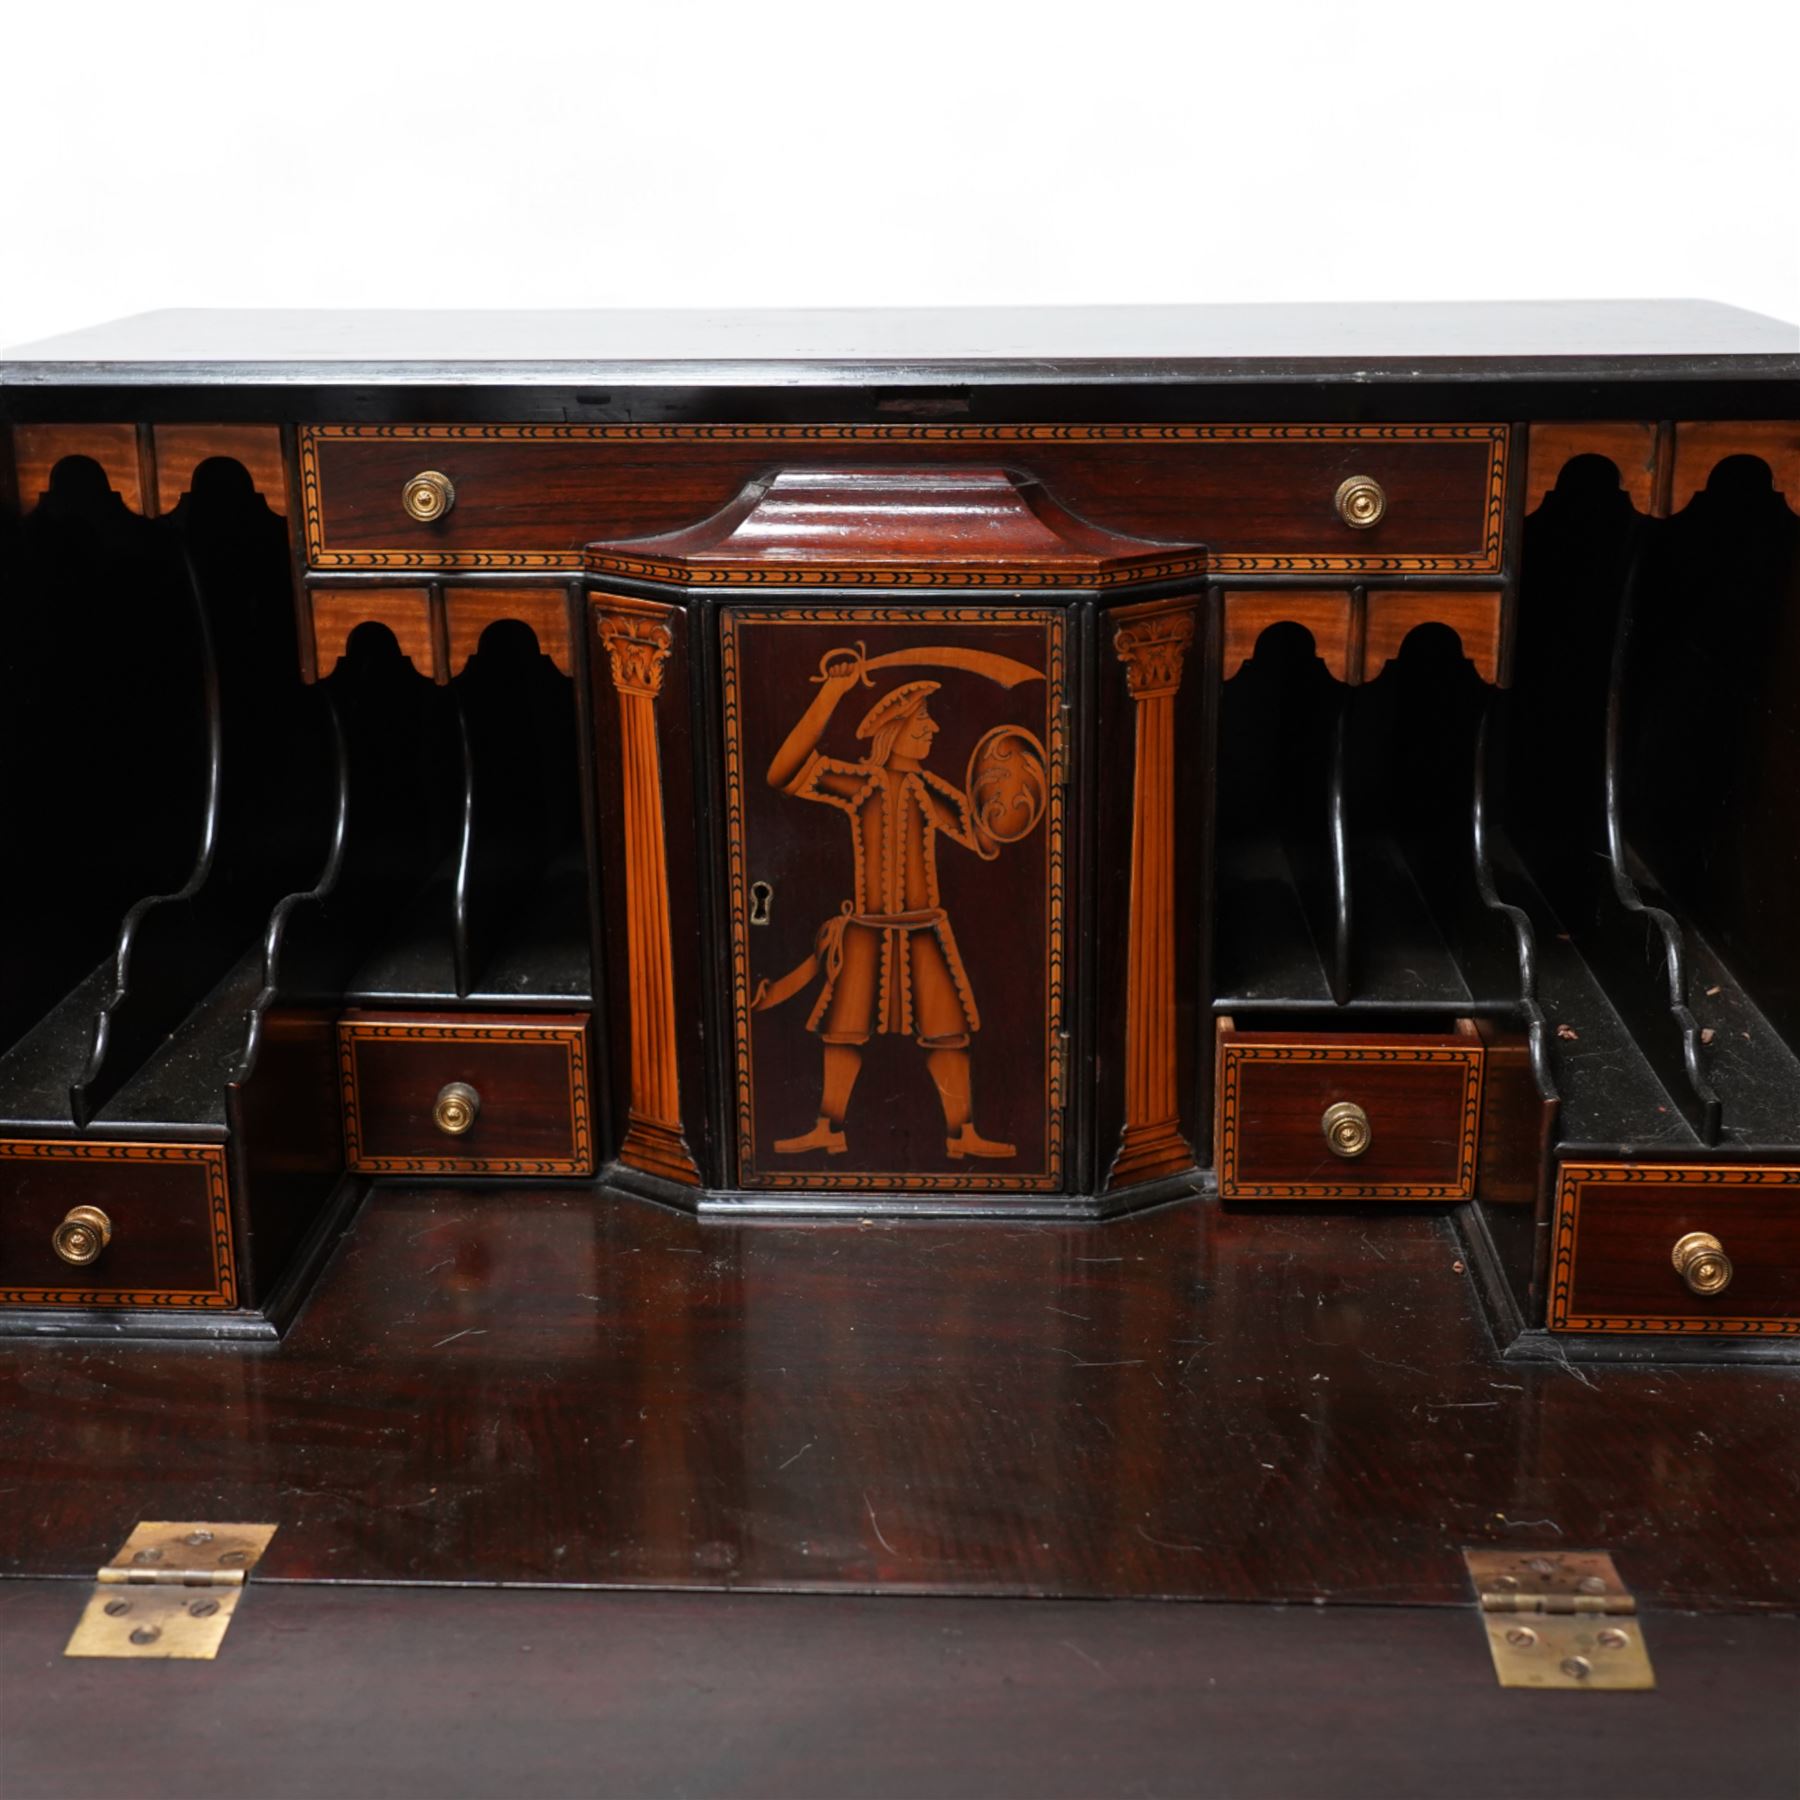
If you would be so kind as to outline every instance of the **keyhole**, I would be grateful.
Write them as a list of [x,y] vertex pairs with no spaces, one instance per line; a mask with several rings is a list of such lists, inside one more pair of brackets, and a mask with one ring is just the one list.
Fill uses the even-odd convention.
[[769,922],[772,897],[772,887],[765,881],[757,881],[751,885],[750,923],[754,925],[765,925]]

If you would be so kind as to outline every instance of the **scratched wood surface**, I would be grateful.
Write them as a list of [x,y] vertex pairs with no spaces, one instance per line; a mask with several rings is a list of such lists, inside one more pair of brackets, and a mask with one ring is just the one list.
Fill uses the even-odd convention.
[[65,1661],[58,1654],[81,1604],[76,1583],[0,1581],[0,1782],[11,1800],[126,1793],[143,1800],[379,1794],[385,1797],[627,1795],[846,1797],[1004,1796],[1076,1800],[1104,1794],[1242,1800],[1444,1800],[1695,1799],[1788,1800],[1800,1775],[1791,1704],[1800,1635],[1792,1619],[1659,1613],[1646,1620],[1658,1691],[1585,1697],[1500,1690],[1473,1609],[1319,1608],[274,1586],[253,1582],[215,1663]]
[[1462,1547],[1488,1543],[1607,1547],[1641,1597],[1671,1605],[1791,1609],[1800,1598],[1799,1385],[1791,1368],[1505,1365],[1492,1349],[1446,1218],[1433,1211],[1171,1208],[1103,1225],[715,1224],[588,1189],[393,1187],[376,1191],[284,1343],[271,1347],[25,1342],[0,1344],[0,1572],[38,1575],[91,1573],[140,1518],[237,1518],[280,1524],[258,1580],[530,1582],[1467,1604]]

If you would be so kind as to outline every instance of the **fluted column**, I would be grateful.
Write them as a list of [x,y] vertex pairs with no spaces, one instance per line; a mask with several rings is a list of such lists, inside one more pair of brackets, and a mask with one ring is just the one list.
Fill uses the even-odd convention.
[[701,1180],[682,1131],[677,1059],[672,944],[662,781],[655,708],[674,637],[660,612],[618,609],[598,612],[598,631],[607,651],[620,711],[620,776],[623,796],[630,1045],[630,1121],[619,1159],[632,1167],[692,1186]]
[[1194,635],[1194,613],[1191,603],[1130,618],[1117,625],[1113,647],[1124,665],[1135,712],[1135,752],[1127,965],[1126,1043],[1124,1065],[1124,1128],[1106,1185],[1117,1188],[1192,1166],[1195,1155],[1180,1130],[1177,1061],[1175,834],[1175,699],[1181,685],[1186,650]]

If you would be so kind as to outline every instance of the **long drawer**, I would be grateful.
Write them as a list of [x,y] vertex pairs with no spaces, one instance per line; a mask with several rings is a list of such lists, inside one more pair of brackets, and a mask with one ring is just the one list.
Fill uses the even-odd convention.
[[[1125,533],[1208,543],[1212,568],[1223,571],[1492,573],[1500,567],[1509,432],[1503,424],[1376,425],[781,426],[777,425],[331,425],[302,428],[300,450],[308,560],[313,569],[553,569],[574,567],[585,543],[683,528],[724,505],[754,476],[777,467],[908,462],[996,465],[1028,469],[1067,507]],[[427,473],[444,479],[410,494],[423,519],[408,511],[409,484]]]
[[1558,1178],[1548,1324],[1552,1330],[1747,1335],[1800,1335],[1800,1168],[1718,1164],[1607,1164],[1563,1164]]

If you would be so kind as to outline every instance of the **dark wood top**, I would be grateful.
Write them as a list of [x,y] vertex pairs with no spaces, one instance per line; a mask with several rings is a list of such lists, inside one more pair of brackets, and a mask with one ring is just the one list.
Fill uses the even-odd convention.
[[1774,377],[1800,374],[1800,328],[1714,302],[1621,300],[1416,304],[1344,303],[896,309],[525,311],[168,310],[92,327],[0,353],[0,386],[426,385],[823,386],[887,384],[1308,380],[1327,375],[1396,382],[1441,379],[1458,371],[1519,377],[1614,372]]
[[1792,1499],[1799,1452],[1793,1368],[1504,1362],[1494,1349],[1449,1218],[1421,1211],[1168,1208],[1103,1225],[700,1221],[601,1189],[378,1187],[279,1347],[17,1341],[0,1354],[0,1490],[0,1575],[91,1576],[140,1518],[219,1518],[280,1524],[255,1580],[532,1583],[1213,1599],[1468,1607],[1465,1546],[1606,1548],[1644,1605],[1791,1610],[1800,1582]]
[[1083,520],[1056,501],[1036,478],[998,468],[938,467],[921,469],[788,469],[751,481],[725,507],[694,525],[669,533],[585,547],[588,570],[678,583],[741,582],[785,584],[851,581],[875,583],[946,579],[1018,585],[1102,585],[1205,573],[1203,547],[1163,543],[1111,531]]

